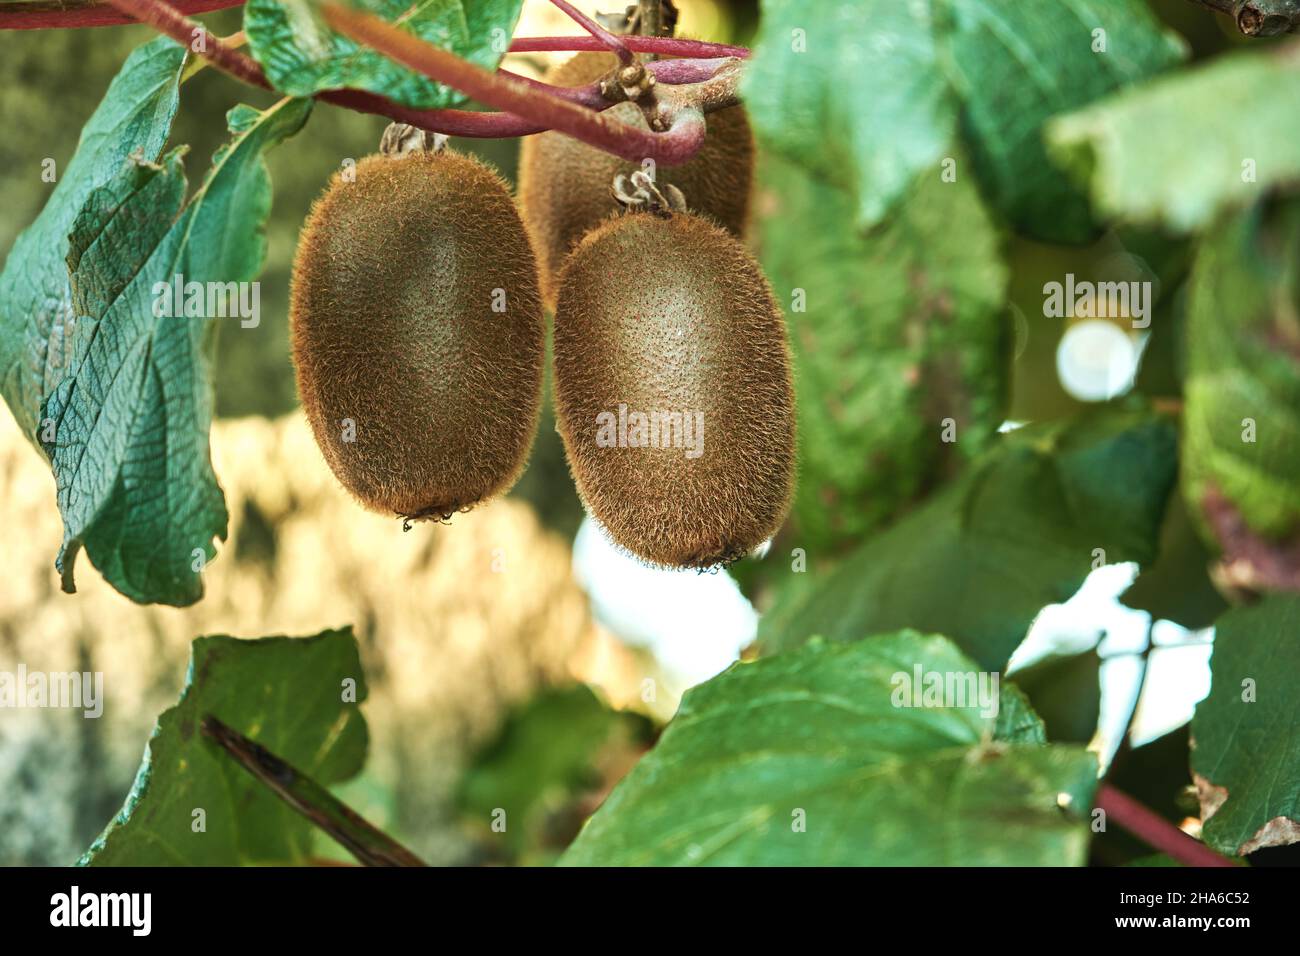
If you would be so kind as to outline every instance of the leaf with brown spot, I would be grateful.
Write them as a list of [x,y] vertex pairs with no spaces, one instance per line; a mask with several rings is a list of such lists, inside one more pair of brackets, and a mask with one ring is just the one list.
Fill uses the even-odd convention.
[[1234,609],[1218,620],[1211,664],[1212,684],[1210,695],[1197,706],[1192,728],[1191,766],[1202,807],[1202,837],[1215,851],[1238,856],[1263,848],[1300,841],[1300,694],[1300,596],[1274,595],[1252,606]]

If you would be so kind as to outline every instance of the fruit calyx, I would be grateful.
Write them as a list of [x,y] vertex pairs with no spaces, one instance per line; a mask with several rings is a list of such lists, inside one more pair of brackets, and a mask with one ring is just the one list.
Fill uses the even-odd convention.
[[670,218],[674,212],[687,212],[686,198],[680,189],[671,184],[665,184],[662,190],[645,170],[638,170],[630,174],[619,174],[614,178],[611,188],[612,196],[628,211],[645,211],[662,218]]
[[393,122],[386,127],[382,135],[379,148],[383,155],[390,158],[398,158],[413,153],[440,153],[446,148],[449,137],[445,134],[433,132],[405,123]]
[[447,509],[447,506],[434,506],[413,514],[404,514],[398,513],[398,517],[402,518],[402,531],[407,532],[411,531],[415,524],[423,522],[437,522],[448,526],[455,515],[467,513],[472,509],[473,505],[467,505],[463,507]]

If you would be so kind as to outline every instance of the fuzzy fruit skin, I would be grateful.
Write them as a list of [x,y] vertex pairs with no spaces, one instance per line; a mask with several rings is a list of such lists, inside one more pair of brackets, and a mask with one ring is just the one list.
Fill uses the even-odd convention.
[[[795,469],[795,411],[790,359],[783,318],[761,269],[739,241],[704,218],[680,213],[665,219],[644,211],[609,219],[586,236],[567,259],[562,273],[554,329],[554,375],[558,425],[580,496],[619,546],[657,565],[705,568],[737,559],[774,535],[789,512]],[[682,447],[609,447],[598,444],[598,415],[617,411],[622,402],[630,412],[703,412],[703,454],[689,459]]]
[[[304,223],[294,266],[291,299],[291,336],[299,392],[319,447],[338,479],[367,509],[410,517],[441,517],[508,490],[522,471],[537,426],[544,357],[544,325],[534,255],[504,181],[477,159],[447,150],[441,153],[367,157],[356,166],[354,183],[336,174]],[[355,442],[344,442],[342,419],[355,421]],[[501,294],[504,289],[505,311],[492,311]]]
[[[621,209],[609,190],[616,175],[635,171],[640,167],[557,132],[547,132],[523,138],[519,168],[519,197],[524,221],[530,232],[538,257],[545,303],[553,309],[558,289],[558,274],[567,253],[587,231]],[[743,237],[748,222],[755,150],[751,129],[744,106],[736,106],[707,115],[707,134],[700,152],[683,166],[657,168],[656,181],[680,187],[692,212],[709,216],[738,237]],[[546,76],[547,82],[565,87],[586,84],[606,75],[618,62],[614,54],[582,52],[559,65]],[[648,130],[648,126],[638,105],[623,102],[605,111],[610,117]]]

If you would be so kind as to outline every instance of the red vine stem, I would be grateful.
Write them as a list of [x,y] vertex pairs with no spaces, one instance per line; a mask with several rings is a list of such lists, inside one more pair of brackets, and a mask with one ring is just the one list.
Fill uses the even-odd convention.
[[1108,820],[1112,819],[1120,826],[1152,847],[1189,866],[1204,867],[1231,867],[1237,865],[1194,839],[1142,804],[1109,784],[1102,784],[1097,791],[1096,806],[1104,811]]
[[[16,2],[0,3],[0,29],[10,30],[89,27],[123,25],[135,22],[136,18],[101,0],[20,0]],[[242,5],[246,0],[172,0],[176,9],[185,14],[204,13]]]
[[[324,91],[318,98],[334,104],[361,112],[386,116],[391,119],[446,134],[471,137],[504,138],[528,135],[548,129],[548,125],[511,114],[448,109],[440,110],[419,110],[397,104],[379,95],[357,90]],[[263,88],[271,88],[260,65],[245,53],[227,45],[198,24],[161,0],[108,0],[127,20],[145,22],[183,45],[189,46],[195,37],[201,35],[204,41],[202,55],[219,68],[248,84]],[[598,82],[575,88],[560,88],[506,73],[506,78],[525,89],[571,102],[580,111],[607,109],[612,104],[601,96]],[[646,65],[663,81],[670,84],[699,82],[713,74],[725,61],[667,61]]]
[[[0,30],[97,27],[131,24],[139,19],[119,9],[111,0],[12,0],[0,4]],[[744,59],[751,55],[745,47],[665,37],[626,36],[617,38],[629,51],[698,59],[734,57]],[[592,36],[515,38],[508,49],[514,53],[604,51],[610,49],[605,42]],[[245,0],[172,0],[171,6],[182,14],[198,14],[245,5]]]
[[452,136],[475,138],[513,138],[545,131],[546,127],[509,113],[447,109],[439,110],[422,110],[403,106],[376,94],[358,90],[339,90],[319,93],[317,99],[358,112],[384,116],[391,120]]
[[596,21],[575,7],[566,0],[552,0],[553,4],[605,45],[610,50],[617,54],[622,65],[627,66],[634,62],[634,55],[622,38],[610,32]]
[[246,83],[266,89],[271,88],[259,64],[246,54],[224,43],[196,22],[186,17],[174,7],[156,0],[107,0],[130,19],[145,23],[187,48],[193,48],[195,40],[201,37],[201,55],[224,71]]
[[558,97],[540,95],[536,89],[511,77],[493,73],[423,41],[375,16],[326,3],[320,9],[330,27],[443,84],[449,85],[484,104],[525,117],[635,163],[649,158],[665,166],[680,165],[695,156],[703,142],[705,133],[704,113],[698,109],[681,109],[672,117],[667,132],[655,133],[611,118]]

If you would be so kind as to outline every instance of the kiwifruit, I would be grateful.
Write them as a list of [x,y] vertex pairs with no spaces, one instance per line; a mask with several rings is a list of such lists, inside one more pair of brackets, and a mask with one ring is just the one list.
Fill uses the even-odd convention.
[[544,354],[544,330],[535,259],[507,187],[497,174],[475,158],[448,150],[363,158],[348,175],[336,174],[304,223],[293,271],[291,311],[292,346],[299,391],[317,442],[337,478],[367,508],[412,519],[445,518],[510,487],[521,473],[538,421]]
[[[557,132],[546,132],[524,138],[521,148],[519,170],[519,198],[525,224],[529,229],[539,261],[545,302],[553,309],[557,290],[556,280],[565,255],[587,231],[619,208],[609,191],[614,177],[640,167]],[[754,161],[754,143],[745,108],[739,105],[708,114],[706,139],[698,155],[682,166],[657,168],[655,179],[681,188],[694,212],[710,217],[738,237],[743,236],[748,220]],[[568,87],[581,85],[605,76],[619,64],[613,53],[582,52],[557,66],[545,77],[549,83]],[[609,108],[606,114],[623,122],[649,129],[639,106],[626,101]]]
[[[737,239],[705,218],[686,213],[630,212],[605,221],[581,240],[563,264],[554,327],[554,378],[558,425],[580,496],[616,544],[657,565],[709,568],[744,556],[777,532],[790,506],[795,458],[795,413],[789,354],[782,316],[760,267]],[[634,414],[675,413],[690,421],[691,434],[674,429],[640,432]],[[688,455],[701,420],[704,425],[697,456]],[[610,448],[612,414],[616,446]]]

